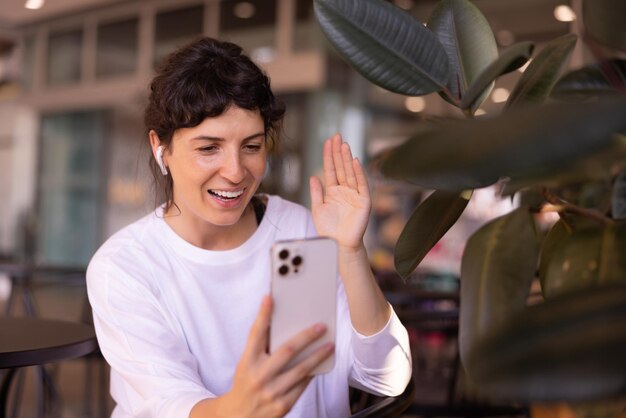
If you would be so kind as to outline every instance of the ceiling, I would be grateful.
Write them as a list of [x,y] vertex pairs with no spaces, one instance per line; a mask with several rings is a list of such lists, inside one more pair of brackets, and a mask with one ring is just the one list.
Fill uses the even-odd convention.
[[[566,33],[570,30],[570,24],[557,21],[554,16],[555,7],[562,4],[570,4],[570,0],[470,0],[474,5],[484,14],[501,46],[505,46],[513,42],[526,41],[542,42]],[[405,1],[411,1],[415,4],[411,13],[423,22],[427,21],[438,0],[392,0],[399,5]],[[502,42],[506,36],[509,42]]]
[[[580,0],[471,0],[482,12],[488,21],[500,46],[504,47],[513,42],[531,41],[538,45],[570,31],[573,24],[556,21],[553,14],[556,6],[562,4],[580,4]],[[37,10],[29,10],[24,7],[25,0],[0,0],[0,58],[15,46],[15,33],[12,29],[96,9],[103,9],[107,7],[132,1],[153,1],[151,0],[45,0],[44,6]],[[411,5],[406,9],[422,22],[426,22],[438,0],[386,0],[399,5]],[[375,101],[382,104],[387,99],[391,107],[404,107],[404,97],[387,93],[383,94],[374,89]],[[223,11],[231,10],[234,4],[244,1],[260,4],[266,2],[275,2],[279,0],[219,0],[227,4]],[[169,1],[173,5],[178,4],[180,0],[158,0],[161,5]],[[309,3],[314,0],[296,0],[299,10],[302,3]],[[221,25],[228,26],[226,18],[222,15]],[[502,83],[507,83],[507,78],[503,77]],[[502,41],[507,37],[507,42]],[[200,3],[204,0],[196,0]]]
[[[502,29],[506,29],[524,39],[532,38],[544,34],[547,38],[552,38],[556,32],[562,33],[567,31],[567,24],[556,21],[552,15],[555,5],[571,2],[567,0],[472,0],[475,5],[485,14],[495,32]],[[9,29],[78,12],[117,3],[125,2],[123,0],[46,0],[42,8],[35,10],[26,9],[24,5],[26,0],[0,0],[2,4],[0,8],[0,28]],[[411,1],[418,17],[427,18],[436,1],[430,0],[395,0],[404,2]],[[177,0],[171,0],[174,4]],[[421,12],[424,16],[419,16]]]
[[121,0],[46,0],[42,8],[35,10],[26,9],[24,6],[26,0],[0,0],[2,7],[0,7],[0,28],[11,28],[28,24],[38,21],[45,20],[84,10],[92,9],[104,5],[117,3]]

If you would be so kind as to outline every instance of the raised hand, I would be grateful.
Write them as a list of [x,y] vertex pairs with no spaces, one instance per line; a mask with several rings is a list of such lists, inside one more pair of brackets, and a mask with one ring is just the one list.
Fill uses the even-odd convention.
[[301,351],[324,334],[326,328],[321,325],[313,326],[304,330],[270,355],[266,351],[272,306],[270,297],[265,297],[256,320],[251,329],[246,347],[236,369],[231,390],[221,398],[217,416],[257,417],[282,417],[290,410],[307,386],[311,379],[310,372],[332,354],[334,348],[333,344],[325,345],[291,368],[285,369],[290,360]]
[[371,201],[367,179],[359,160],[353,157],[349,145],[343,142],[340,134],[336,134],[331,138],[325,141],[323,151],[325,191],[318,177],[311,177],[310,184],[313,220],[319,235],[334,238],[343,249],[358,250],[363,244],[363,237],[368,223],[371,206]]

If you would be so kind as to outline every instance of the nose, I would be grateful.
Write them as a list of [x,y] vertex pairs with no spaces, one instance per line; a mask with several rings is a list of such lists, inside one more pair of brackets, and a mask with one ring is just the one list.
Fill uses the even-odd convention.
[[228,152],[221,168],[221,174],[225,179],[234,184],[237,184],[243,181],[245,177],[245,169],[242,162],[240,152]]

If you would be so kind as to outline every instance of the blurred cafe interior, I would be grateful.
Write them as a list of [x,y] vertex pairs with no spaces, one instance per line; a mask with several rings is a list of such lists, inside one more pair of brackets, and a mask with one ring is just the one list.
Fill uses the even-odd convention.
[[[7,317],[34,317],[89,323],[90,315],[84,284],[84,269],[96,249],[114,232],[152,210],[157,204],[147,167],[149,153],[141,116],[153,70],[170,51],[202,34],[239,43],[270,76],[274,91],[287,104],[283,158],[272,163],[262,189],[308,205],[308,177],[321,169],[321,143],[338,130],[365,163],[382,150],[403,140],[421,119],[454,115],[459,111],[434,95],[410,98],[378,88],[353,71],[328,44],[315,18],[311,0],[0,0],[0,195],[0,315]],[[416,322],[406,321],[414,347],[415,403],[444,405],[465,395],[458,393],[459,368],[457,350],[459,265],[465,239],[485,221],[511,209],[512,202],[498,199],[493,189],[478,190],[465,216],[430,253],[406,285],[393,271],[393,247],[414,203],[423,198],[425,190],[388,180],[372,170],[370,176],[374,208],[366,239],[371,262],[385,288],[407,286],[426,295],[412,311]],[[112,409],[106,363],[97,353],[76,359],[23,369],[14,379],[8,398],[7,417],[107,417]],[[581,8],[579,0],[472,0],[488,19],[500,48],[525,39],[538,47],[555,37],[579,30],[575,17]],[[517,71],[500,78],[479,112],[487,115],[500,109],[521,73]],[[437,2],[430,0],[393,0],[394,4],[424,22]],[[583,63],[585,51],[577,47],[569,64],[575,67]],[[507,416],[528,416],[526,411],[511,409]],[[389,293],[391,303],[403,301]]]

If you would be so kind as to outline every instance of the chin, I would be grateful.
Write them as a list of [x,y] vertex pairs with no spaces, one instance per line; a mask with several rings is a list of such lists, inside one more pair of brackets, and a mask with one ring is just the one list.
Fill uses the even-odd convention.
[[217,226],[229,227],[237,224],[241,219],[243,215],[243,211],[239,212],[241,213],[233,214],[235,213],[226,215],[222,214],[217,216],[205,216],[204,218],[206,222],[211,224]]

